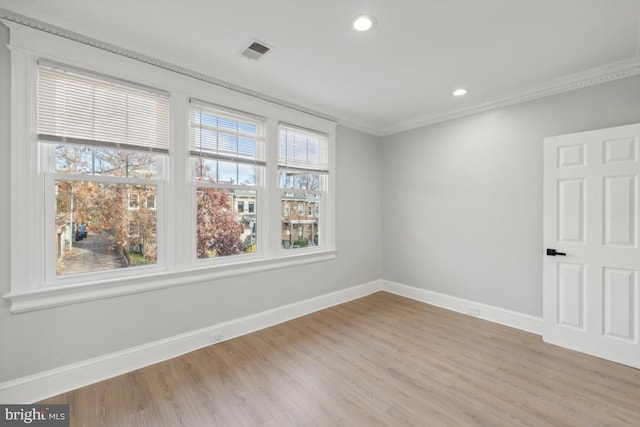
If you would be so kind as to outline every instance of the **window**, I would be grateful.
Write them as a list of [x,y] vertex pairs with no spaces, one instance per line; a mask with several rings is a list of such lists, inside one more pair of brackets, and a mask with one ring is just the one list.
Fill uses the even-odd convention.
[[128,233],[128,237],[138,237],[140,228],[138,221],[134,220],[129,221]]
[[147,193],[146,196],[146,208],[152,210],[156,209],[156,195],[151,193]]
[[129,193],[128,196],[129,201],[128,199],[129,210],[137,210],[140,208],[139,199],[139,194],[137,193]]
[[[335,122],[221,89],[215,85],[123,57],[118,60],[92,47],[29,28],[16,27],[14,41],[21,40],[10,52],[12,58],[11,137],[11,193],[19,196],[11,205],[11,289],[7,297],[13,313],[185,284],[210,282],[219,278],[334,259],[331,160]],[[43,45],[55,53],[55,58],[73,66],[47,60]],[[214,102],[196,101],[194,94]]]
[[223,109],[213,105],[191,100],[189,141],[197,210],[195,245],[197,258],[202,259],[234,255],[249,254],[257,252],[258,236],[253,232],[256,218],[243,215],[246,203],[251,205],[253,210],[261,208],[257,204],[259,191],[262,185],[265,166],[265,126],[262,119],[243,113]]
[[[279,185],[284,206],[283,218],[281,222],[282,248],[287,249],[304,248],[318,246],[324,240],[321,231],[322,218],[317,215],[313,218],[305,218],[305,205],[310,209],[323,203],[327,193],[329,176],[329,140],[327,135],[321,133],[282,124],[279,127],[278,153],[279,173]],[[290,217],[287,206],[293,202],[297,208],[297,217]]]
[[[52,281],[64,277],[68,278],[81,273],[118,270],[127,267],[158,264],[158,218],[156,212],[149,209],[149,199],[155,208],[155,199],[161,189],[162,165],[168,152],[168,96],[160,92],[105,79],[82,71],[43,62],[38,67],[38,108],[37,113],[38,139],[46,177],[45,192],[56,199],[46,216],[53,222],[47,227],[51,234],[46,240],[56,242],[47,246],[46,257],[54,260],[52,271],[47,272],[46,277]],[[141,198],[146,198],[147,205],[141,204]]]

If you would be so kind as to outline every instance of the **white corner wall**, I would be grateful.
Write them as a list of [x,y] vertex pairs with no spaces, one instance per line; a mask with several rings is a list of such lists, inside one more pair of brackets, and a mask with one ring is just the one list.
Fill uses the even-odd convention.
[[542,149],[543,137],[640,122],[640,77],[632,77],[422,128],[383,138],[382,157],[383,161],[382,180],[383,279],[389,281],[538,317],[542,315]]

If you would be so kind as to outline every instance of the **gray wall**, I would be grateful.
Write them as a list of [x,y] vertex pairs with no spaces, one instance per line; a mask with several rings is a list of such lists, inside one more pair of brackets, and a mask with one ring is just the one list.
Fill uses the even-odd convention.
[[[380,161],[380,139],[339,126],[336,139],[336,233],[337,259],[333,261],[179,287],[19,314],[10,314],[8,302],[3,300],[0,312],[0,382],[58,367],[211,325],[375,280],[381,278],[379,169]],[[9,53],[4,45],[8,42],[8,30],[0,24],[0,183],[0,223],[5,231],[0,239],[0,295],[10,290],[10,243],[8,236],[10,221],[10,146]]]
[[382,204],[383,256],[383,279],[537,316],[542,316],[542,165],[543,137],[640,122],[640,77],[633,77],[410,131],[383,138]]

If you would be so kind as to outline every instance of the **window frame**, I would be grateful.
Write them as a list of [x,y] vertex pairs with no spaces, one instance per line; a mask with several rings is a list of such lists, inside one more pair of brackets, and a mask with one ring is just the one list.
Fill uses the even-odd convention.
[[[58,276],[56,272],[56,262],[55,257],[47,256],[47,248],[55,248],[55,222],[48,219],[44,225],[45,233],[45,267],[43,288],[54,288],[59,286],[76,285],[81,284],[88,279],[93,279],[97,276],[103,281],[121,278],[127,278],[133,275],[148,274],[163,271],[166,257],[165,238],[165,221],[163,209],[157,209],[156,214],[156,244],[158,256],[155,264],[136,266],[133,271],[126,268],[70,274]],[[134,185],[157,186],[157,199],[163,201],[165,183],[161,180],[152,180],[137,178],[110,177],[104,176],[97,177],[77,174],[75,175],[45,172],[44,186],[45,196],[45,219],[55,218],[56,196],[54,191],[48,194],[46,192],[48,188],[53,188],[56,181],[68,181]],[[127,210],[129,210],[129,204],[127,199]]]
[[[267,121],[264,117],[251,113],[228,107],[222,106],[212,102],[191,98],[189,102],[189,151],[190,175],[192,184],[191,195],[194,214],[191,219],[193,232],[192,255],[193,265],[197,266],[237,264],[266,257],[268,245],[262,241],[268,241],[268,236],[262,231],[263,227],[257,225],[258,232],[256,236],[256,251],[204,258],[198,258],[197,237],[198,220],[197,215],[197,195],[199,188],[207,188],[219,190],[238,191],[255,191],[255,209],[256,223],[260,223],[261,218],[267,208],[261,208],[262,200],[264,200],[266,176],[268,172],[267,152],[269,145],[267,134]],[[215,181],[198,180],[193,159],[198,157],[193,148],[191,138],[191,116],[193,109],[201,108],[201,114],[206,108],[210,114],[232,120],[252,122],[265,130],[255,135],[256,153],[253,165],[256,169],[253,186],[237,182],[220,182],[217,175]],[[239,215],[244,214],[244,201],[238,200],[236,206],[231,206]],[[210,159],[232,163],[234,161],[226,156],[216,159],[215,153]],[[263,153],[264,159],[259,154],[259,143],[264,139]],[[235,165],[251,164],[245,159]],[[243,210],[240,214],[239,207],[240,203],[243,203]],[[237,135],[247,137],[247,134],[242,133]],[[225,131],[225,135],[230,135]]]
[[[132,211],[136,211],[140,209],[140,197],[138,193],[134,193],[128,192],[128,210]],[[131,197],[135,195],[135,200]],[[132,203],[133,201],[134,205],[132,207]]]
[[[285,218],[288,218],[290,230],[286,233],[289,237],[289,245],[285,245],[282,239],[278,249],[282,257],[290,254],[312,252],[328,247],[333,247],[335,234],[333,226],[333,215],[334,179],[333,174],[334,156],[334,138],[333,134],[281,121],[278,125],[278,139],[277,143],[278,159],[277,165],[279,198],[285,206],[290,205],[290,215],[282,214],[283,219],[279,227],[281,234]],[[290,130],[301,135],[313,136],[318,139],[319,144],[326,143],[326,160],[320,155],[317,162],[294,159],[290,168],[286,160],[289,152],[285,142],[285,149],[281,149],[281,137],[285,130],[285,141],[287,140],[286,130]],[[306,238],[305,232],[300,230],[307,222],[298,223],[296,236],[292,236],[291,216],[304,216],[304,221],[308,220],[308,208],[305,201],[309,194],[317,197],[317,201],[315,213],[311,218],[317,226],[318,238],[313,244],[305,247],[299,247],[290,244],[298,238]],[[304,189],[284,187],[280,185],[280,174],[282,170],[290,170],[312,174],[317,173],[319,177],[319,188],[315,189],[309,188]],[[285,155],[285,160],[283,165],[283,151]],[[313,240],[312,236],[307,240]],[[295,199],[286,200],[290,197]]]
[[[145,203],[146,209],[151,210],[157,210],[157,195],[151,196],[147,195],[145,198]],[[150,200],[154,201],[151,203],[149,203]]]
[[[330,135],[330,166],[334,164],[335,122],[229,90],[223,87],[152,65],[67,39],[8,22],[11,34],[11,156],[11,291],[2,297],[11,303],[11,312],[18,313],[99,299],[203,282],[332,260],[336,257],[334,238],[334,179],[330,180],[326,202],[322,209],[325,221],[326,240],[322,246],[308,251],[282,252],[279,239],[281,215],[277,143],[279,122],[287,122]],[[56,224],[46,220],[45,209],[53,210],[56,194],[46,192],[46,186],[54,184],[56,179],[85,181],[95,180],[91,176],[45,173],[47,166],[37,141],[36,111],[38,62],[41,58],[118,79],[166,90],[169,94],[169,157],[164,181],[138,178],[141,184],[158,185],[158,194],[155,201],[158,218],[158,237],[170,244],[156,265],[114,270],[107,274],[88,274],[82,277],[53,281],[47,280],[47,263],[55,263],[55,257],[46,255],[45,246],[52,255],[55,246],[43,241],[54,241],[55,235],[49,232]],[[264,188],[248,188],[257,191],[256,212],[260,251],[258,256],[224,257],[219,262],[199,263],[192,255],[191,250],[195,228],[190,233],[176,224],[190,224],[195,216],[190,187],[204,184],[192,181],[190,175],[188,137],[188,101],[196,96],[238,111],[247,111],[266,119],[266,167]],[[99,177],[108,181],[117,177]]]
[[[155,263],[136,267],[133,274],[127,267],[57,275],[57,270],[56,219],[57,209],[55,186],[58,181],[85,183],[121,185],[129,185],[122,209],[124,215],[138,214],[143,208],[140,193],[131,190],[135,186],[154,186],[160,202],[164,199],[164,185],[169,154],[169,96],[168,92],[130,81],[55,62],[38,57],[34,69],[36,75],[35,90],[36,105],[33,119],[38,133],[33,143],[37,146],[39,172],[44,178],[42,191],[44,195],[44,280],[43,287],[53,287],[82,284],[88,277],[106,280],[160,271],[165,268],[165,240],[164,209],[154,209],[156,256]],[[57,170],[57,148],[60,145],[91,150],[91,169],[89,173]],[[125,162],[123,176],[97,173],[95,166],[96,153],[100,150],[122,154]],[[121,120],[126,123],[125,128],[109,126],[112,122],[104,122],[104,112],[99,111],[106,98],[121,108],[123,101],[127,112],[131,107],[136,113],[131,127],[129,120]],[[129,173],[129,159],[133,152],[143,153],[148,152],[156,154],[154,176],[144,178]],[[148,124],[149,110],[153,115],[152,126],[144,129],[156,131],[151,141],[144,134],[142,144],[134,137],[138,123]],[[78,120],[69,117],[68,110],[80,107],[94,113]],[[45,112],[44,126],[49,132],[41,133],[39,114]],[[125,141],[117,140],[112,132],[117,129],[126,137]],[[101,128],[107,128],[107,139],[102,140],[95,135],[100,133]],[[73,130],[78,122],[83,136],[79,137]],[[40,88],[44,88],[44,96],[40,96]],[[72,221],[71,242],[74,241]],[[46,106],[41,111],[40,100]],[[158,110],[167,114],[158,116]],[[62,99],[58,99],[59,92],[63,94]],[[128,223],[125,229],[128,235],[129,227]]]

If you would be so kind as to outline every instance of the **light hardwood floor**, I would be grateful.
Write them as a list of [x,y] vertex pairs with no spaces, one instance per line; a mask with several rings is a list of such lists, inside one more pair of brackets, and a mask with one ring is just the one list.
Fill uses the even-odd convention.
[[335,425],[356,426],[442,426],[636,426],[640,425],[640,370],[635,369],[543,343],[538,336],[382,292],[370,296],[319,312],[245,336],[211,346],[174,359],[49,399],[42,403],[70,403],[71,426],[331,426]]

